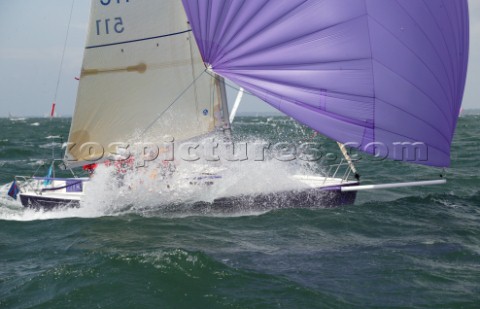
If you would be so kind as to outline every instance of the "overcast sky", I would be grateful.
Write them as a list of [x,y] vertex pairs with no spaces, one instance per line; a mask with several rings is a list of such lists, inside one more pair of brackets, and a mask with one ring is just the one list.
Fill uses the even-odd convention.
[[[51,104],[54,99],[62,54],[72,2],[65,0],[0,0],[0,117],[5,117],[10,113],[15,116],[43,116],[49,113]],[[79,75],[87,29],[90,0],[75,0],[71,25],[68,37],[66,54],[61,76],[57,100],[57,113],[63,116],[70,116],[73,112],[78,82],[74,78]],[[464,108],[480,108],[480,0],[469,0],[470,4],[471,34],[471,44],[469,74],[467,87],[463,104]],[[270,107],[247,96],[239,112],[269,111]]]

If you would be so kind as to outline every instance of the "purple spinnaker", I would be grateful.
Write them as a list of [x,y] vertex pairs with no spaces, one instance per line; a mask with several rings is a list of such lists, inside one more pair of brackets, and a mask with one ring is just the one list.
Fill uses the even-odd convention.
[[289,116],[330,138],[369,153],[401,161],[443,167],[450,166],[450,150],[463,96],[467,71],[469,40],[468,0],[201,0],[182,0],[196,40],[205,63],[211,66],[213,71],[237,84]]

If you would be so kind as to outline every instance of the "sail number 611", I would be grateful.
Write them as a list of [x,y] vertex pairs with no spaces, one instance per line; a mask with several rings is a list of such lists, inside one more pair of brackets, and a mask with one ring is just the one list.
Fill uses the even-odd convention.
[[123,21],[121,17],[117,17],[112,20],[109,18],[102,20],[96,20],[96,27],[97,35],[104,34],[102,33],[109,35],[112,31],[112,30],[116,33],[122,33],[125,29],[123,23]]

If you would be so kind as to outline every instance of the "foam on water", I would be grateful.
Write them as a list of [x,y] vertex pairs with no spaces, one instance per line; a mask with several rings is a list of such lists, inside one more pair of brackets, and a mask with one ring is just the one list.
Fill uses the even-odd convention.
[[[219,198],[248,194],[252,195],[277,191],[292,190],[306,188],[306,185],[294,180],[291,176],[296,168],[289,164],[277,161],[259,162],[248,162],[231,162],[215,167],[182,162],[183,163],[176,166],[176,170],[172,175],[162,176],[164,169],[154,165],[139,169],[134,169],[119,177],[114,168],[100,167],[89,186],[89,193],[84,200],[81,207],[91,213],[99,213],[103,215],[115,215],[133,213],[142,215],[161,214],[165,211],[179,215],[188,214],[189,205],[199,202],[210,203]],[[213,170],[217,173],[214,175],[205,174]]]
[[39,146],[40,148],[47,149],[55,148],[59,148],[63,145],[60,143],[52,142],[50,143],[44,144]]
[[[212,202],[218,198],[235,196],[246,194],[251,195],[307,188],[305,184],[293,179],[292,175],[300,173],[305,174],[307,170],[303,167],[290,163],[271,160],[260,162],[253,161],[233,162],[224,162],[217,166],[199,164],[188,162],[182,162],[176,165],[176,171],[170,175],[162,175],[166,170],[158,164],[152,164],[146,167],[131,169],[120,175],[114,166],[99,166],[95,175],[87,185],[86,194],[79,208],[60,208],[49,211],[24,208],[19,202],[9,198],[0,202],[4,207],[0,208],[0,220],[26,221],[71,218],[91,218],[132,214],[144,216],[171,216],[180,217],[193,215],[188,207],[198,202]],[[239,213],[229,213],[228,216],[258,215],[265,212],[246,210]],[[5,197],[9,187],[8,183],[2,190],[1,195]],[[226,216],[226,214],[214,213],[207,213],[213,216]],[[219,174],[210,175],[211,170]],[[200,215],[197,211],[194,215]]]

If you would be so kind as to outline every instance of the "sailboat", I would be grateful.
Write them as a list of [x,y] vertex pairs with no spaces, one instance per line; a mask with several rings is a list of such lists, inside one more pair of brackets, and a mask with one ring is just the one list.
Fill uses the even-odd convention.
[[27,119],[22,117],[17,117],[13,116],[9,111],[8,118],[9,120],[13,122],[21,121],[25,121]]
[[[444,180],[361,186],[354,163],[348,155],[348,148],[392,160],[437,167],[449,167],[450,149],[464,92],[468,60],[469,26],[467,0],[450,1],[364,0],[296,0],[284,1],[250,0],[117,1],[93,0],[89,28],[75,109],[64,161],[70,169],[111,159],[138,137],[153,143],[162,143],[165,136],[171,136],[178,144],[214,134],[228,140],[232,133],[225,83],[237,85],[244,92],[255,96],[302,124],[339,143],[347,171],[340,175],[336,166],[331,175],[308,176],[296,175],[297,180],[308,185],[308,189],[247,196],[252,205],[278,204],[282,207],[328,207],[354,203],[356,191],[411,186],[443,184]],[[57,179],[34,178],[37,184],[21,185],[20,198],[24,206],[49,208],[67,204],[76,206],[88,192],[89,178]],[[212,202],[223,207],[232,207],[246,196],[225,195]],[[215,178],[214,185],[222,185],[216,174],[206,170],[199,174]]]

